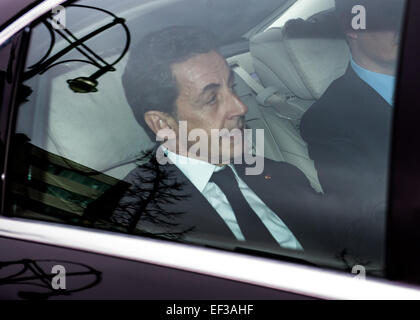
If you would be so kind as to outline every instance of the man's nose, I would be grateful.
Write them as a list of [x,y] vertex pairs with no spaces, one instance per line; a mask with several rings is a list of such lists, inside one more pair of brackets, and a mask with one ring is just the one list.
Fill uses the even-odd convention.
[[231,93],[230,105],[229,112],[230,110],[229,117],[231,118],[237,116],[243,116],[248,112],[248,108],[239,98],[235,93]]

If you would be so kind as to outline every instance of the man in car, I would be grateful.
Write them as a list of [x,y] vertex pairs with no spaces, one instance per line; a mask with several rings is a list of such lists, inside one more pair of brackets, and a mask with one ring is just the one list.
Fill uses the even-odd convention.
[[[307,141],[310,155],[317,169],[320,182],[326,194],[336,194],[347,209],[337,216],[336,229],[347,235],[348,248],[352,248],[363,256],[378,260],[382,259],[385,228],[385,213],[388,161],[389,154],[391,121],[399,42],[400,22],[402,18],[403,0],[336,0],[336,10],[338,18],[346,37],[351,53],[351,62],[345,75],[333,82],[322,97],[304,115],[301,122],[302,137]],[[362,27],[366,21],[366,30]]]
[[[113,210],[109,219],[128,232],[209,245],[243,246],[269,250],[288,249],[297,251],[318,252],[325,250],[327,245],[331,245],[329,221],[323,216],[321,196],[314,192],[305,176],[297,168],[286,163],[279,163],[260,158],[265,168],[258,174],[247,174],[247,164],[235,162],[244,155],[243,134],[245,127],[244,117],[248,109],[236,95],[234,89],[234,76],[225,59],[217,52],[214,37],[199,28],[178,26],[164,29],[146,36],[137,46],[131,49],[131,54],[123,76],[123,83],[127,99],[137,120],[158,143],[155,149],[145,154],[140,165],[125,178],[128,187],[118,186],[107,193],[92,208],[97,212]],[[190,152],[195,144],[212,137],[201,146],[209,148],[208,152]],[[213,140],[213,131],[226,130],[235,134],[222,134]],[[190,142],[191,132],[202,133]]]

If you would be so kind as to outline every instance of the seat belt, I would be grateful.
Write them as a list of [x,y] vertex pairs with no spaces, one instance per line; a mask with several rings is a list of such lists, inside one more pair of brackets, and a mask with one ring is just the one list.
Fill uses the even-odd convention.
[[267,97],[268,98],[274,94],[277,93],[278,89],[274,87],[272,87],[264,88],[259,82],[252,78],[252,77],[247,71],[237,64],[234,64],[232,67],[233,71],[249,86],[249,88],[253,90],[256,94],[258,103],[264,106],[268,106],[266,104]]
[[294,123],[298,123],[303,114],[303,111],[288,103],[289,96],[283,95],[279,93],[277,88],[273,87],[268,87],[266,88],[252,77],[249,73],[236,62],[236,63],[231,66],[232,70],[246,83],[251,90],[255,92],[257,102],[261,105],[265,107],[274,107],[278,111],[278,115],[283,118],[291,121]]

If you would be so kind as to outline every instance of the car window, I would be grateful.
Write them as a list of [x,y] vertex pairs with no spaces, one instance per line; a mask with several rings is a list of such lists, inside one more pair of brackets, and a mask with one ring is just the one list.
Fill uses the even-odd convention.
[[[300,1],[280,15],[273,26],[247,40],[242,37],[286,2],[265,0],[256,5],[253,1],[86,1],[64,5],[55,16],[48,15],[32,26],[27,59],[22,78],[15,129],[11,142],[6,203],[6,215],[84,227],[287,259],[297,259],[302,263],[336,268],[350,272],[356,267],[376,276],[383,276],[384,267],[389,151],[399,48],[405,1],[395,0],[377,10],[378,0],[364,0],[362,5],[346,1]],[[247,46],[234,46],[245,41]]]

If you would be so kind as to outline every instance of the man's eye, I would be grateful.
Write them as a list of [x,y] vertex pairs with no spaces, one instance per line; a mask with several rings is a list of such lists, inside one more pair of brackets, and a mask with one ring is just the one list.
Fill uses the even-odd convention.
[[235,92],[237,85],[238,84],[234,83],[230,86],[230,90],[233,92]]
[[207,104],[215,104],[217,101],[217,97],[218,96],[214,95],[208,100]]

